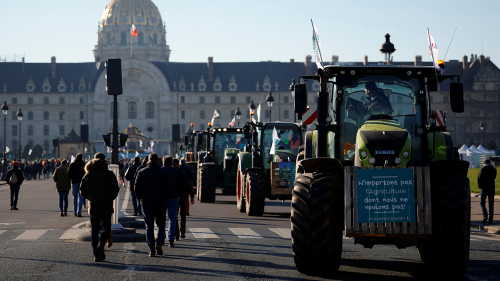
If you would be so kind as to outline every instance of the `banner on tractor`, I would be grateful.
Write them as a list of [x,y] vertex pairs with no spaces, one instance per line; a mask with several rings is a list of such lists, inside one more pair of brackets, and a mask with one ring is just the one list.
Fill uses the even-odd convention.
[[357,171],[357,176],[355,180],[357,184],[358,206],[358,223],[364,223],[414,222],[416,222],[415,211],[415,199],[413,169],[362,169]]
[[286,188],[290,187],[294,187],[295,176],[296,164],[295,162],[279,162],[279,187],[283,187]]

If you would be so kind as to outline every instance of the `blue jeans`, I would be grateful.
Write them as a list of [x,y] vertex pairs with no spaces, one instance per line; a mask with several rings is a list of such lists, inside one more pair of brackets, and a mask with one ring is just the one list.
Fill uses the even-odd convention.
[[73,183],[72,185],[73,205],[73,209],[75,214],[81,214],[84,199],[83,197],[80,193],[79,186],[80,188],[80,183]]
[[141,208],[141,204],[140,200],[137,199],[135,191],[131,190],[130,193],[132,198],[132,202],[134,210],[134,213],[138,213]]
[[16,208],[17,206],[19,190],[20,190],[20,186],[14,186],[16,187],[10,186],[10,197],[11,207]]
[[494,202],[495,190],[485,190],[481,189],[480,198],[480,204],[482,209],[483,217],[489,218],[488,217],[488,211],[486,208],[486,197],[488,197],[489,213],[490,213],[489,220],[491,222],[493,221],[494,209]]
[[68,204],[68,198],[69,190],[65,191],[58,191],[59,197],[59,204],[60,212],[67,214]]
[[146,226],[146,241],[148,245],[151,252],[155,252],[154,226],[155,220],[158,228],[156,244],[160,245],[164,245],[165,239],[165,211],[166,213],[165,205],[161,204],[147,203],[142,203],[142,210]]
[[168,240],[170,241],[174,241],[175,239],[175,232],[177,219],[179,198],[174,198],[176,199],[168,199],[165,201],[166,203],[167,212],[169,221],[168,234]]
[[[102,216],[96,215],[90,215],[91,229],[91,243],[93,251],[94,257],[97,256],[95,252],[98,244],[104,246],[109,235],[111,231],[111,215]],[[103,231],[99,239],[99,233],[102,227]]]

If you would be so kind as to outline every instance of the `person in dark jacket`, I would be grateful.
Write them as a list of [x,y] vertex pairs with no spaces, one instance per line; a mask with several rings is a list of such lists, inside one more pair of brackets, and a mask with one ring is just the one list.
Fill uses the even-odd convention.
[[[163,255],[163,247],[165,240],[166,200],[169,197],[172,190],[172,185],[170,180],[169,173],[161,168],[158,163],[158,155],[152,152],[149,156],[149,161],[146,167],[139,171],[134,186],[137,197],[142,201],[142,206],[144,218],[146,225],[146,238],[150,251],[149,257],[154,257],[156,254]],[[154,231],[154,226],[155,220],[158,227],[158,233],[155,246]]]
[[146,156],[143,161],[142,163],[137,169],[134,177],[136,178],[139,171],[147,166],[148,161],[148,157],[150,156]]
[[169,174],[172,184],[172,190],[166,200],[169,223],[168,234],[169,246],[173,248],[174,244],[175,234],[177,217],[179,200],[181,193],[185,191],[184,188],[185,182],[180,170],[172,166],[173,160],[172,156],[165,156],[163,160],[164,168]]
[[[191,181],[193,190],[193,195],[194,193],[196,188],[196,184],[197,184],[191,169],[187,166],[185,158],[181,158],[179,168],[185,172],[187,177],[188,177],[189,181]],[[190,210],[189,205],[190,202],[187,201],[186,204],[186,215],[188,216],[190,215],[189,210]],[[194,201],[192,201],[191,205],[194,204]]]
[[33,161],[31,167],[31,172],[32,176],[31,177],[33,180],[37,180],[38,171],[37,173],[38,166],[36,161]]
[[83,155],[79,152],[76,156],[76,160],[71,163],[68,169],[68,175],[71,181],[71,186],[73,198],[73,205],[74,215],[78,217],[82,217],[81,211],[85,200],[80,193],[80,189],[81,181],[85,173],[85,163],[83,159]]
[[[9,184],[10,188],[10,210],[18,210],[17,206],[20,187],[24,180],[24,177],[22,172],[19,168],[19,164],[17,161],[13,161],[15,162],[12,162],[12,169],[9,169],[7,173],[6,174],[6,182]],[[15,174],[15,176],[13,179],[13,174]]]
[[385,95],[383,90],[378,88],[375,82],[370,81],[365,84],[365,92],[368,97],[368,104],[364,105],[360,108],[357,109],[358,113],[362,114],[366,120],[373,115],[391,115],[393,110],[389,98]]
[[[90,201],[89,206],[91,229],[91,242],[94,255],[94,260],[98,262],[105,259],[104,249],[104,245],[108,239],[111,229],[111,216],[114,212],[113,207],[113,201],[117,198],[119,191],[118,181],[115,174],[109,170],[104,154],[100,153],[96,153],[93,160],[89,161],[85,167],[85,174],[82,179],[80,189],[81,195]],[[99,238],[99,233],[102,225],[103,231]]]
[[478,175],[478,186],[481,190],[480,197],[480,204],[482,209],[483,217],[483,224],[488,220],[488,211],[485,206],[486,202],[486,198],[488,198],[489,208],[489,224],[493,224],[494,207],[495,185],[495,179],[497,175],[497,169],[491,165],[491,162],[488,158],[484,163],[485,165],[481,169]]
[[135,181],[135,177],[137,170],[141,165],[139,157],[135,157],[134,160],[134,164],[128,167],[128,168],[125,174],[125,179],[129,181],[129,191],[132,198],[132,200],[134,211],[134,216],[141,215],[142,215],[141,204],[139,199],[138,201],[135,191],[134,187]]
[[190,194],[191,198],[191,204],[194,204],[194,193],[192,181],[187,174],[188,171],[193,179],[190,168],[186,166],[184,167],[188,169],[183,169],[179,164],[179,159],[173,159],[172,163],[174,167],[180,170],[180,176],[182,179],[183,185],[182,183],[182,188],[180,192],[179,207],[180,213],[180,230],[177,223],[176,230],[176,237],[178,241],[179,233],[180,231],[180,238],[185,238],[186,224],[186,207],[188,203],[188,198]]
[[56,169],[53,175],[53,180],[56,184],[56,189],[59,195],[59,205],[61,216],[66,216],[68,207],[68,198],[69,190],[71,190],[71,182],[69,177],[67,173],[68,168],[66,160],[63,160],[61,166]]

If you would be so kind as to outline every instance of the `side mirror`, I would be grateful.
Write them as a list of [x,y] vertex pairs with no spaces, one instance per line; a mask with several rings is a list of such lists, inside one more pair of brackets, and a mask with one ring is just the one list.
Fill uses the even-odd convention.
[[428,87],[427,91],[429,92],[434,91],[438,91],[438,81],[437,81],[435,76],[431,76],[427,78],[427,87]]
[[298,115],[298,119],[301,120],[302,118],[302,114],[306,112],[307,110],[307,102],[308,96],[307,85],[305,84],[295,84],[294,87],[294,112],[299,114]]
[[450,84],[450,98],[451,108],[453,112],[462,113],[464,112],[464,101],[463,84],[454,82]]

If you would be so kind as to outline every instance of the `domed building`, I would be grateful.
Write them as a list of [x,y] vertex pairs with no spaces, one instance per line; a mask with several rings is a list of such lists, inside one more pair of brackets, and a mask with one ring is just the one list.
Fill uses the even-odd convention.
[[[169,61],[170,51],[169,47],[166,43],[166,30],[160,14],[155,4],[150,0],[114,0],[106,6],[101,19],[98,34],[98,44],[94,48],[95,62],[104,61],[109,58],[119,58],[123,59],[134,58],[147,61]],[[138,33],[137,37],[132,36],[131,31],[132,24],[134,24]]]

